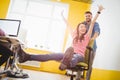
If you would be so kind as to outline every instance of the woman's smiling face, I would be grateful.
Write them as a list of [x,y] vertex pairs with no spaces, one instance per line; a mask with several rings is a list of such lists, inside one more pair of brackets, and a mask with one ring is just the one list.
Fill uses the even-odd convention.
[[79,34],[83,34],[81,35],[85,34],[87,29],[86,28],[85,24],[80,24],[79,27]]

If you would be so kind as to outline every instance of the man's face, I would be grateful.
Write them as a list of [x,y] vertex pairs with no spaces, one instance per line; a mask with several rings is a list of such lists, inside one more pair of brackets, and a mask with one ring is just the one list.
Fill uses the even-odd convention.
[[85,15],[86,22],[91,22],[92,16],[91,14],[87,13]]

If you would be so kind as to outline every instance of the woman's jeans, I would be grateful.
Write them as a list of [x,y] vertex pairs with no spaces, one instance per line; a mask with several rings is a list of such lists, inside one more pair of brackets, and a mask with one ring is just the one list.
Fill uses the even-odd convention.
[[[30,59],[28,60],[32,60],[39,61],[43,62],[51,60],[60,61],[63,59],[64,54],[62,53],[50,53],[52,54],[48,54],[34,55],[30,55]],[[70,63],[70,67],[75,67],[78,62],[83,61],[84,58],[79,54],[74,54],[72,59]]]

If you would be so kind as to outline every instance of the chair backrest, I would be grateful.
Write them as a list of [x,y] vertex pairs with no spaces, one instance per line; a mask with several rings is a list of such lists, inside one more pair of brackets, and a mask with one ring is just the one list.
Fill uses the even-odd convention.
[[4,36],[0,36],[0,44],[8,48],[8,50],[11,46],[12,45],[19,45],[20,43],[17,39]]
[[84,62],[88,64],[89,67],[89,63],[92,62],[90,60],[92,59],[90,59],[92,56],[93,50],[94,40],[91,40],[88,45],[85,52],[85,57]]

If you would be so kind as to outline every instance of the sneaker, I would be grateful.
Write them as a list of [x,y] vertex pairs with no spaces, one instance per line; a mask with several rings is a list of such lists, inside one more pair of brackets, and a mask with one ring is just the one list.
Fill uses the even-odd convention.
[[70,62],[72,59],[74,53],[74,49],[71,47],[69,47],[65,52],[64,56],[59,67],[60,70],[64,70],[68,68],[70,66]]
[[21,63],[27,62],[25,61],[29,60],[30,56],[30,55],[25,52],[20,48],[19,53],[18,51],[19,61]]

